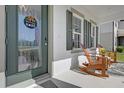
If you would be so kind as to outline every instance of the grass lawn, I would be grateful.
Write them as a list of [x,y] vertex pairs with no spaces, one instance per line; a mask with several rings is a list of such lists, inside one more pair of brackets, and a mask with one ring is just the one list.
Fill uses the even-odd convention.
[[117,53],[117,60],[123,62],[124,62],[124,52],[123,54],[121,53]]

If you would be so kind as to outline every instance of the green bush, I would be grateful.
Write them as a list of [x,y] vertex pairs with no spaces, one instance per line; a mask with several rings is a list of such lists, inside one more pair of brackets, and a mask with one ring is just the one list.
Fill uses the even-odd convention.
[[121,47],[117,47],[116,51],[117,49],[117,52],[122,53],[123,51],[123,47],[119,46]]

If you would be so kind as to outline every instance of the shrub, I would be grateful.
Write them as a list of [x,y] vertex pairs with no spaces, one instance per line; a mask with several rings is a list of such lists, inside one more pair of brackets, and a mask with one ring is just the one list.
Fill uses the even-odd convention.
[[117,52],[122,53],[123,51],[123,47],[117,47],[116,51],[117,49]]

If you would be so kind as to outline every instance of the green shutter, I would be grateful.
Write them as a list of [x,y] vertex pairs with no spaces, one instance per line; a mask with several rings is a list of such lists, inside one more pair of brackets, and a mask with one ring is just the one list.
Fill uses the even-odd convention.
[[91,46],[91,23],[86,20],[84,20],[84,45],[86,48],[90,48]]
[[98,25],[96,28],[96,47],[98,44]]
[[84,18],[84,37],[83,35],[84,39],[84,45],[86,48],[86,20]]
[[89,46],[91,49],[92,45],[91,43],[92,43],[91,39],[92,41],[91,34],[91,23],[89,21]]
[[89,22],[87,20],[87,48],[89,48]]
[[72,11],[71,13],[68,9],[66,12],[66,49],[68,50],[72,50],[73,45],[72,47],[73,44],[72,35]]
[[86,19],[86,47],[87,49],[89,44],[88,41],[89,43],[88,35],[89,31],[88,33],[88,21]]

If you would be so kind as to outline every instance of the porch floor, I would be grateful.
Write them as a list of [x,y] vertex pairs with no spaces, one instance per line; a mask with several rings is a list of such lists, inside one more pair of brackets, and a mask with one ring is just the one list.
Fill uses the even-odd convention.
[[[34,80],[34,78],[32,84],[30,80],[22,82],[18,84],[17,85],[19,86],[14,85],[13,87],[21,87],[28,84],[27,88],[41,88],[45,87],[47,88],[51,87],[52,88],[64,88],[69,87],[67,88],[72,88],[76,87],[75,88],[79,87],[84,88],[124,88],[124,74],[119,72],[118,69],[119,66],[119,69],[121,72],[120,65],[117,65],[116,68],[113,68],[108,71],[109,77],[105,78],[100,78],[95,76],[89,75],[85,73],[80,73],[78,69],[69,70],[67,71],[54,76],[51,78],[52,77],[48,77],[42,80],[41,76],[40,78],[39,76],[38,79]],[[124,64],[122,64],[121,66],[122,68]],[[113,66],[116,65],[115,63]],[[37,83],[38,82],[40,83]]]
[[[53,78],[57,80],[59,80],[59,81],[62,85],[63,81],[67,87],[69,85],[73,86],[77,86],[83,88],[124,88],[124,76],[119,76],[111,75],[107,78],[101,78],[86,74],[75,72],[77,71],[71,70],[69,70],[67,71],[52,77]],[[44,87],[40,86],[39,86],[36,82],[32,83],[25,87],[28,88],[42,88]],[[20,86],[18,86],[17,87],[21,86],[19,87],[22,87],[25,83],[29,82],[28,83],[31,81],[26,81],[22,82],[18,84],[16,84]],[[49,78],[45,79],[45,81],[50,80],[52,79],[47,79]],[[15,87],[17,86],[16,85],[15,85],[12,87]]]
[[80,87],[85,88],[124,88],[124,76],[119,76],[111,75],[107,78],[101,78],[85,74],[78,73],[74,71],[70,70],[69,71],[62,73],[58,75],[54,76],[54,78],[61,80],[65,82],[67,82],[71,84],[73,84]]

